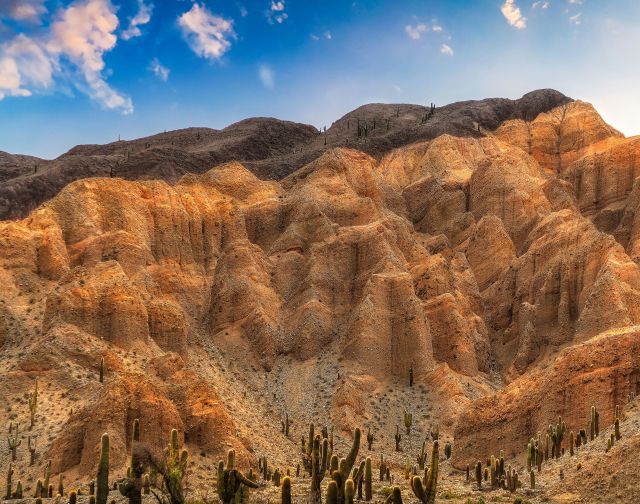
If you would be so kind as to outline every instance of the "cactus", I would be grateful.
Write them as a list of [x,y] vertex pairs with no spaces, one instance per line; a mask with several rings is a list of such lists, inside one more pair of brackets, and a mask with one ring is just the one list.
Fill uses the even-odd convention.
[[467,464],[466,469],[466,481],[469,482],[470,476],[470,468],[469,464]]
[[283,434],[287,437],[289,437],[290,426],[291,422],[289,419],[289,417],[288,413],[285,413],[285,419],[281,421],[282,429],[282,434]]
[[433,443],[431,464],[428,470],[425,471],[424,481],[421,481],[420,477],[414,476],[411,481],[411,487],[416,497],[424,504],[434,504],[435,502],[438,473],[439,449],[438,441],[437,440]]
[[[413,365],[411,365],[409,371],[409,386],[412,387],[414,382],[414,376],[413,369]],[[387,131],[389,122],[387,120]]]
[[619,406],[617,403],[614,408],[614,419],[618,419],[619,417]]
[[23,491],[22,484],[20,480],[18,480],[16,484],[16,489],[13,495],[15,499],[23,499]]
[[37,448],[36,447],[36,441],[34,437],[33,443],[32,445],[31,436],[28,436],[28,445],[27,443],[29,454],[30,452],[30,461],[28,465],[33,466],[35,462],[37,453],[36,452]]
[[371,432],[370,427],[368,427],[367,432],[367,440],[368,450],[371,451],[372,449],[372,445],[375,439],[374,435]]
[[620,440],[621,439],[620,426],[620,420],[616,416],[614,424],[615,438],[616,440]]
[[337,483],[337,496],[338,504],[344,504],[345,485],[355,463],[360,445],[361,432],[359,428],[356,428],[354,434],[354,440],[350,451],[346,458],[340,460],[338,471],[333,471],[331,475],[332,479]]
[[425,451],[426,441],[427,440],[423,441],[420,454],[417,455],[417,460],[420,470],[424,470],[424,469],[426,462],[426,458],[427,456]]
[[276,469],[273,474],[273,477],[272,477],[274,485],[275,486],[279,487],[281,482],[281,474],[279,469]]
[[[365,472],[366,466],[366,462],[362,461],[359,467],[353,469],[351,479],[354,484],[354,491],[357,487],[358,500],[362,500],[363,496],[363,483]],[[345,485],[345,500],[346,498],[346,483]]]
[[432,439],[432,441],[436,441],[439,440],[439,425],[436,425],[435,431],[434,429],[431,429],[430,431],[430,435]]
[[395,486],[385,501],[385,504],[402,504],[401,491],[399,487]]
[[400,446],[400,444],[402,436],[399,431],[399,426],[396,426],[396,433],[394,437],[395,439],[395,451],[399,452],[401,451]]
[[[95,480],[91,480],[89,483],[89,494],[91,495],[95,495]],[[59,495],[64,495],[64,493],[62,493]]]
[[95,495],[90,495],[89,498],[89,504],[96,504],[96,499]]
[[452,447],[450,443],[446,441],[444,451],[446,459],[450,459],[452,451]]
[[562,443],[566,426],[564,422],[562,421],[562,417],[558,417],[558,422],[555,427],[550,425],[549,428],[549,434],[552,444],[551,457],[557,459],[561,457],[562,451]]
[[223,504],[231,504],[236,499],[236,494],[240,489],[241,485],[251,488],[258,488],[257,484],[246,477],[239,471],[235,467],[235,454],[234,450],[229,450],[227,457],[227,465],[225,469],[224,461],[220,460],[218,466],[217,493]]
[[64,495],[64,490],[63,475],[59,473],[58,482],[57,494],[61,496]]
[[10,423],[8,441],[8,447],[11,454],[12,461],[16,461],[17,457],[17,448],[21,445],[22,441],[19,437],[19,423],[15,423],[15,432],[12,423]]
[[36,488],[34,494],[34,498],[41,498],[43,494],[43,489],[42,480],[40,479],[38,479],[36,484]]
[[281,492],[281,504],[292,504],[291,491],[291,481],[290,477],[286,476],[282,481]]
[[69,494],[69,504],[76,504],[77,500],[77,492],[75,491],[71,491]]
[[48,491],[49,485],[50,485],[51,467],[51,460],[48,460],[45,466],[44,471],[43,491]]
[[596,419],[597,413],[596,407],[592,405],[591,410],[590,435],[590,440],[593,441],[598,434],[597,433],[596,425],[597,421]]
[[144,473],[144,467],[137,452],[138,444],[140,440],[140,426],[139,419],[134,419],[132,430],[131,450],[130,459],[130,466],[128,470],[128,477],[121,483],[117,486],[122,496],[128,497],[130,504],[141,504],[142,500],[142,477]]
[[407,435],[410,435],[411,431],[412,421],[412,413],[408,412],[405,410],[403,415],[404,417],[404,423]]
[[97,489],[96,498],[97,504],[107,504],[107,501],[109,489],[109,460],[110,442],[108,433],[102,434],[101,443],[101,452],[96,481],[97,481]]
[[353,479],[350,478],[346,481],[345,486],[345,504],[354,504],[354,500],[355,486]]
[[483,488],[482,487],[482,465],[480,461],[479,460],[476,464],[475,472],[476,482],[479,489]]
[[386,470],[386,463],[385,463],[383,454],[380,455],[379,473],[379,477],[380,481],[383,481],[385,476]]
[[532,490],[536,490],[535,489],[536,482],[535,471],[531,470],[530,473],[530,486]]
[[574,454],[574,433],[575,432],[571,431],[569,437],[569,442],[570,456],[573,456]]
[[370,501],[372,498],[372,467],[371,458],[367,456],[365,463],[365,478],[364,482],[365,498],[366,501]]
[[34,391],[29,394],[28,402],[30,413],[30,428],[33,428],[35,421],[35,416],[37,408],[38,394],[38,379],[36,379],[35,384]]
[[[321,442],[319,434],[313,440],[310,444],[312,448],[311,453],[311,482],[310,503],[321,503],[321,491],[320,486],[325,474],[327,470],[328,442],[326,438]],[[313,434],[313,424],[311,424],[310,434]]]
[[101,360],[99,370],[99,382],[102,383],[104,382],[104,357],[102,357]]
[[334,481],[330,481],[327,487],[326,500],[326,504],[338,504],[337,495],[338,491],[338,487],[336,482]]
[[11,499],[12,495],[12,479],[14,472],[13,466],[10,462],[8,469],[6,479],[6,494],[5,499],[7,500]]

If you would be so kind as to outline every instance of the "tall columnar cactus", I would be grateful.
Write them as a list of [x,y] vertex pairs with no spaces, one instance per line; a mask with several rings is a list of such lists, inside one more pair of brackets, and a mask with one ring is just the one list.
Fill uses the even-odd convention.
[[11,454],[12,461],[16,461],[17,457],[17,448],[21,445],[22,441],[19,436],[19,423],[15,423],[15,430],[13,424],[14,423],[10,423],[9,429],[8,442],[8,447]]
[[400,447],[400,443],[402,438],[402,436],[399,431],[399,426],[396,426],[396,433],[394,437],[395,439],[395,451],[399,452],[401,451]]
[[36,483],[36,488],[34,494],[34,498],[42,498],[43,493],[43,489],[42,480],[40,479],[38,479]]
[[[412,387],[414,382],[414,378],[413,365],[411,365],[409,371],[409,386]],[[389,122],[387,119],[387,131],[388,129]]]
[[29,465],[32,466],[35,464],[36,457],[37,453],[37,450],[35,438],[33,439],[33,443],[31,436],[28,436],[27,441],[28,439],[27,447],[28,445],[28,450],[30,454],[30,460]]
[[564,422],[561,417],[558,417],[558,422],[555,426],[549,425],[549,434],[552,444],[552,449],[551,454],[552,458],[558,459],[562,454],[562,443],[566,426]]
[[229,504],[233,503],[236,497],[236,493],[240,490],[241,485],[251,488],[258,488],[258,485],[243,475],[239,470],[235,469],[235,454],[234,450],[229,450],[227,457],[227,467],[221,459],[218,464],[217,491],[219,497],[223,504]]
[[290,426],[291,424],[288,413],[285,413],[285,418],[281,422],[282,430],[282,434],[283,434],[287,437],[289,437]]
[[435,502],[438,473],[439,451],[438,441],[437,440],[433,442],[431,465],[425,472],[424,480],[422,482],[419,476],[413,477],[411,481],[411,487],[416,497],[424,504],[434,504]]
[[531,470],[530,473],[530,486],[532,490],[536,490],[535,489],[536,482],[535,471]]
[[450,443],[446,441],[444,451],[446,459],[450,459],[452,452],[452,447]]
[[599,414],[595,406],[592,406],[591,409],[590,433],[590,440],[593,441],[599,434]]
[[621,439],[620,426],[620,422],[619,418],[615,418],[614,425],[615,438],[616,440],[620,440]]
[[570,430],[569,441],[570,456],[573,456],[574,454],[574,432]]
[[291,491],[291,481],[290,477],[286,476],[282,481],[281,492],[281,504],[292,504]]
[[338,504],[337,496],[338,492],[338,484],[334,481],[330,481],[327,486],[326,499],[326,504]]
[[370,451],[372,450],[372,446],[375,439],[374,435],[371,432],[370,426],[369,428],[368,426],[367,433],[367,438],[368,450]]
[[426,445],[426,440],[424,440],[422,444],[420,453],[416,456],[417,460],[420,470],[424,470],[424,469],[426,462],[426,457],[427,457],[425,449]]
[[389,495],[385,501],[385,504],[402,504],[401,490],[398,486],[394,486],[394,487]]
[[340,460],[338,471],[333,471],[331,475],[332,479],[337,483],[337,496],[338,504],[344,504],[345,496],[344,498],[346,480],[348,479],[356,460],[360,445],[361,436],[361,432],[359,428],[355,428],[353,443],[349,453],[346,457]]
[[34,390],[31,394],[30,392],[28,402],[30,413],[30,428],[33,428],[35,421],[35,417],[37,408],[38,396],[38,381],[36,378]]
[[96,499],[96,504],[107,504],[109,488],[109,468],[110,442],[108,433],[102,434],[101,443],[101,451],[96,480],[97,484]]
[[75,491],[71,491],[69,494],[69,504],[76,504],[77,500],[77,492]]
[[58,478],[58,482],[57,495],[63,496],[64,494],[64,486],[63,477],[62,473],[60,473]]
[[365,496],[365,501],[370,501],[372,498],[372,465],[371,458],[367,456],[365,463],[365,478],[364,482]]
[[104,357],[102,357],[100,362],[99,373],[99,382],[102,383],[104,382]]
[[379,480],[383,482],[386,472],[386,463],[385,463],[383,454],[380,455],[379,472]]
[[43,490],[48,492],[49,484],[50,486],[51,466],[51,460],[48,460],[46,464],[45,463],[44,473]]
[[403,415],[404,419],[404,423],[407,435],[410,435],[411,431],[412,421],[412,413],[408,412],[405,410]]
[[12,479],[14,472],[13,466],[10,462],[8,469],[6,479],[6,490],[5,499],[7,500],[11,499],[12,495]]
[[326,438],[321,442],[320,436],[318,434],[313,440],[311,444],[312,448],[311,453],[311,478],[310,501],[312,503],[321,503],[321,484],[327,470],[328,442]]
[[142,500],[142,478],[145,469],[144,465],[140,459],[138,452],[138,445],[140,441],[140,426],[139,419],[134,419],[132,430],[130,461],[130,466],[128,470],[128,477],[121,483],[118,486],[120,492],[123,496],[128,497],[130,504],[141,504]]
[[481,489],[482,485],[482,465],[480,461],[479,460],[476,464],[475,472],[476,482],[479,489]]
[[345,486],[345,504],[354,504],[355,485],[353,479],[350,478],[346,481]]
[[19,500],[23,499],[23,491],[22,484],[20,480],[18,480],[16,484],[16,489],[13,495],[15,499],[19,499]]

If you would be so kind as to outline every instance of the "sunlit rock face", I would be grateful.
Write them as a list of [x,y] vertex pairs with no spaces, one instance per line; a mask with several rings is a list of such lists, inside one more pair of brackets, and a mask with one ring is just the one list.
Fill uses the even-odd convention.
[[[113,466],[124,472],[132,419],[141,418],[144,441],[160,450],[175,427],[191,449],[219,456],[231,446],[246,465],[268,448],[282,465],[297,460],[299,434],[311,420],[334,425],[339,439],[356,426],[371,425],[390,444],[400,410],[414,409],[417,433],[439,424],[443,437],[454,440],[454,464],[460,467],[503,449],[519,453],[529,437],[559,415],[579,425],[593,402],[608,412],[639,384],[637,325],[640,321],[639,223],[640,190],[636,180],[638,139],[626,139],[605,123],[591,106],[542,91],[517,101],[498,101],[449,110],[450,122],[438,116],[417,136],[419,110],[407,109],[395,129],[373,134],[372,144],[330,146],[277,181],[258,178],[254,163],[228,162],[171,181],[89,177],[74,181],[22,220],[0,222],[0,349],[4,354],[0,383],[13,399],[28,393],[38,375],[44,400],[34,434],[49,432],[41,448],[52,459],[55,470],[86,479],[94,471],[101,432],[112,431]],[[286,410],[295,420],[296,443],[282,437],[279,420]],[[350,131],[353,116],[344,116],[333,131]],[[96,379],[102,358],[105,363],[105,383]],[[385,106],[371,106],[370,110],[386,113]],[[393,149],[379,147],[393,138]],[[408,389],[410,372],[416,384]]]

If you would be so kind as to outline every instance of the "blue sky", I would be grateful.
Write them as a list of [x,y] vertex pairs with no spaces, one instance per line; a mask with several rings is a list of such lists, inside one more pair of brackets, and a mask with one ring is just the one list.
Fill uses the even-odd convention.
[[0,150],[52,158],[81,143],[101,143],[190,126],[222,127],[248,116],[270,116],[325,126],[355,107],[368,102],[442,103],[495,96],[516,98],[533,89],[551,86],[571,96],[592,102],[610,123],[628,135],[640,134],[640,67],[637,63],[640,46],[640,3],[636,0],[463,0],[459,1],[399,0],[280,0],[0,0]]

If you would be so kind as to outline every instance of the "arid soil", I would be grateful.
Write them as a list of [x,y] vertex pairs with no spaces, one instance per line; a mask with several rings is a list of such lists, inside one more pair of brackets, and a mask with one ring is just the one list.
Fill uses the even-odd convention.
[[[50,458],[54,482],[62,472],[68,487],[84,488],[95,477],[101,433],[110,433],[112,480],[125,475],[133,420],[140,418],[142,442],[160,451],[174,427],[191,455],[187,485],[192,497],[215,498],[214,468],[227,449],[235,448],[240,469],[257,471],[258,457],[266,455],[271,466],[295,473],[309,422],[334,428],[337,453],[346,454],[356,426],[364,431],[359,457],[384,455],[406,502],[415,500],[403,475],[407,459],[413,466],[424,438],[439,427],[441,451],[439,499],[454,502],[513,502],[516,497],[533,502],[600,503],[637,501],[640,409],[628,395],[640,392],[640,223],[635,217],[640,201],[636,167],[640,170],[640,140],[627,138],[605,123],[590,104],[541,90],[516,101],[492,100],[443,106],[423,124],[420,107],[371,105],[348,114],[327,130],[328,146],[315,130],[288,123],[276,134],[291,143],[260,146],[254,134],[268,122],[245,122],[245,136],[196,128],[126,143],[129,155],[154,168],[108,173],[123,143],[75,148],[69,154],[81,167],[39,200],[10,198],[5,217],[15,217],[51,197],[21,220],[0,221],[0,389],[3,395],[0,425],[21,424],[14,480],[21,479],[29,494]],[[587,428],[592,404],[600,411],[601,436],[574,454],[543,465],[536,491],[529,491],[525,453],[528,440],[562,416],[569,432]],[[479,490],[465,478],[465,468],[502,451],[524,484],[517,492]],[[180,155],[217,152],[206,170],[195,164],[161,170],[144,145],[162,140],[179,146]],[[344,144],[359,116],[370,114],[384,125],[384,113],[397,114],[407,125]],[[26,182],[30,158],[16,157],[4,192]],[[616,404],[622,408],[622,440],[605,453]],[[278,500],[278,490],[269,483],[250,497],[260,502]],[[39,397],[34,426],[30,428],[28,397],[38,379]],[[294,477],[294,501],[305,502],[309,479]],[[0,440],[0,471],[5,471],[11,459],[5,435]],[[309,162],[268,172],[269,163],[296,162],[292,152]],[[389,483],[379,483],[375,469],[375,501],[382,501]],[[49,163],[44,173],[64,172],[62,157]],[[287,413],[292,421],[290,437],[282,435],[280,422]],[[404,431],[403,411],[414,414],[410,435]],[[37,445],[36,459],[31,466],[26,436]],[[365,441],[367,428],[376,436],[370,452]],[[444,443],[452,444],[452,459],[444,460]],[[395,452],[396,426],[404,436]],[[104,382],[98,380],[101,358],[104,362]]]

